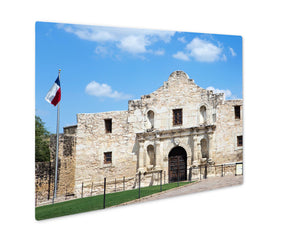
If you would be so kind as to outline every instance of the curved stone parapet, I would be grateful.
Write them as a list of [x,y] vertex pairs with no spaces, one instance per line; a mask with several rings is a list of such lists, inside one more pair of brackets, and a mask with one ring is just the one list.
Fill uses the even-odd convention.
[[183,71],[175,71],[173,72],[172,72],[168,79],[169,81],[172,80],[188,80],[189,78],[189,76]]

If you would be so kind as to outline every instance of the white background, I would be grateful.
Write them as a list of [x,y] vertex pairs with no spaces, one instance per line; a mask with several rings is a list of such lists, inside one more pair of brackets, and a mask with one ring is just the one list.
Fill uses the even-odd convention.
[[[299,136],[299,97],[300,61],[299,7],[296,1],[243,1],[161,1],[87,1],[32,1],[2,1],[0,7],[1,43],[0,47],[1,71],[1,121],[0,188],[1,204],[0,215],[1,229],[0,244],[185,244],[300,244],[299,225],[300,212],[299,189],[300,163],[298,155],[300,151]],[[243,36],[244,118],[244,146],[245,180],[242,186],[217,190],[119,208],[115,208],[37,222],[34,217],[34,104],[35,21],[45,21],[170,30],[239,35]]]

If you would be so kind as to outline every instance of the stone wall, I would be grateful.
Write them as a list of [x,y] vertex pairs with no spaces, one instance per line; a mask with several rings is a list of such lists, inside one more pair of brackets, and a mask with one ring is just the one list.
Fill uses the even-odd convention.
[[49,200],[52,197],[53,193],[53,188],[55,168],[54,164],[51,164],[51,162],[36,162],[35,165],[35,189],[36,205],[37,205],[41,202]]
[[[140,134],[146,132],[160,132],[169,130],[167,137],[163,137],[158,138],[159,135],[152,137],[140,138],[137,145],[138,167],[142,171],[148,171],[148,166],[149,158],[147,154],[147,147],[152,144],[156,151],[156,166],[166,171],[168,170],[168,154],[173,147],[177,146],[181,146],[186,150],[188,157],[187,161],[188,167],[194,164],[201,164],[202,157],[199,153],[200,149],[200,141],[205,138],[207,142],[214,140],[213,131],[212,127],[206,128],[202,125],[215,125],[217,119],[215,115],[222,112],[217,109],[224,103],[224,94],[214,94],[213,91],[204,89],[195,84],[194,80],[190,79],[187,74],[181,71],[176,71],[171,74],[168,80],[164,82],[162,86],[151,94],[142,96],[141,99],[129,101],[128,114],[129,131],[133,134]],[[182,109],[182,125],[173,125],[173,109]],[[189,127],[191,131],[178,134],[176,132]],[[149,111],[154,113],[154,119],[149,120],[148,115]],[[201,115],[201,108],[205,107],[205,120]],[[201,132],[194,133],[193,128],[204,128]],[[210,151],[215,150],[211,144]],[[209,134],[211,134],[211,139],[209,139]]]
[[[77,126],[64,127],[64,134],[59,134],[59,148],[58,163],[57,194],[57,198],[59,198],[73,195],[75,190],[75,176],[76,138],[76,130]],[[52,199],[54,191],[55,172],[55,168],[56,140],[56,135],[51,135],[50,140],[50,162],[46,163],[36,163],[36,205],[41,205],[39,204],[46,203]]]
[[[214,145],[213,155],[212,157],[216,164],[235,162],[243,161],[243,147],[237,147],[237,136],[243,136],[243,105],[242,100],[227,100],[224,104],[220,104],[217,108],[217,113],[216,128],[213,145]],[[240,119],[235,119],[234,106],[240,106]]]
[[[134,148],[135,142],[135,135],[129,132],[127,119],[128,111],[116,111],[114,112],[95,113],[85,114],[78,114],[77,117],[78,126],[77,131],[76,158],[76,169],[75,176],[76,196],[80,196],[82,182],[96,182],[103,181],[104,177],[111,179],[117,178],[121,178],[124,176],[130,177],[136,175],[136,156]],[[112,133],[106,133],[104,119],[112,119]],[[104,164],[104,152],[112,152],[112,164]]]
[[[154,129],[161,130],[182,128],[199,126],[200,122],[200,110],[201,106],[205,106],[207,115],[206,124],[211,124],[213,120],[212,116],[215,111],[218,104],[223,103],[224,98],[224,94],[213,94],[213,91],[204,89],[195,84],[193,80],[188,78],[188,76],[183,72],[178,71],[172,73],[167,81],[158,89],[151,94],[142,96],[140,100],[133,100],[129,101],[128,112],[128,122],[130,123],[131,131],[134,133],[139,133],[151,128],[149,121],[147,118],[147,112],[151,110],[154,112]],[[173,109],[182,109],[183,115],[183,124],[179,126],[173,126]]]
[[[74,194],[75,171],[76,159],[76,132],[77,126],[64,127],[64,134],[59,134],[59,149],[58,168],[57,191],[57,196],[68,194],[66,195],[70,195]],[[51,143],[49,144],[53,147],[50,148],[50,156],[51,162],[55,163],[56,141],[56,135],[52,135],[50,139]]]

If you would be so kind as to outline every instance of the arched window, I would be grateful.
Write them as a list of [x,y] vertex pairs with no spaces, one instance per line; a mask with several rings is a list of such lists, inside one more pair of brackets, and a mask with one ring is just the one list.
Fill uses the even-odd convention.
[[201,106],[200,109],[200,124],[205,124],[207,120],[206,109],[206,107],[205,106]]
[[151,110],[149,110],[147,114],[148,121],[149,121],[151,129],[152,128],[154,128],[154,112]]
[[200,143],[201,145],[201,150],[202,158],[209,158],[208,150],[208,146],[207,141],[206,139],[202,139]]
[[154,166],[155,162],[154,146],[152,145],[148,145],[147,147],[148,161],[148,165],[150,165]]

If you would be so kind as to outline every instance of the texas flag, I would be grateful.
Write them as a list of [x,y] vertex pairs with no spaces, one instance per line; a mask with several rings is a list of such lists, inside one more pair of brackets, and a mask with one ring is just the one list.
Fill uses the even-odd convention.
[[60,102],[61,98],[61,94],[60,81],[59,76],[58,76],[55,82],[47,94],[45,98],[46,101],[54,105],[55,106]]

